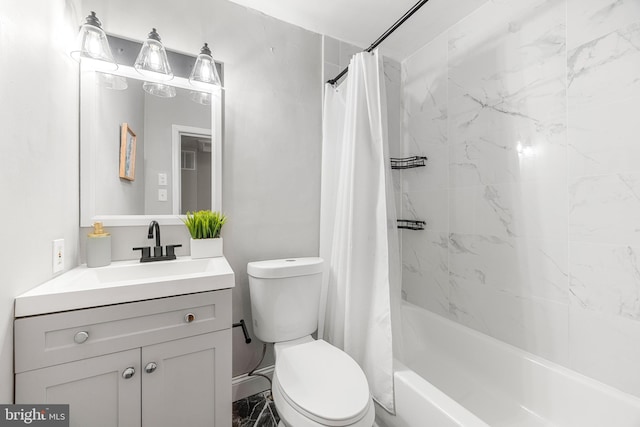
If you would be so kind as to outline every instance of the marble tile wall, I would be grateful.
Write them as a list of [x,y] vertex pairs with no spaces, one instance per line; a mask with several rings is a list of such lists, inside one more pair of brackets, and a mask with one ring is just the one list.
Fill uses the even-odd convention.
[[402,216],[428,221],[424,232],[402,231],[403,293],[409,301],[504,341],[564,365],[640,397],[640,295],[640,149],[637,143],[640,126],[636,116],[640,106],[640,3],[636,0],[492,0],[402,62],[402,155],[427,155],[427,167],[398,172]]
[[567,0],[567,89],[569,130],[568,145],[568,198],[570,297],[569,325],[570,363],[578,370],[598,379],[609,382],[622,389],[640,395],[640,373],[637,362],[640,358],[640,262],[637,255],[640,249],[640,149],[637,144],[640,126],[637,116],[640,106],[640,2],[631,0]]

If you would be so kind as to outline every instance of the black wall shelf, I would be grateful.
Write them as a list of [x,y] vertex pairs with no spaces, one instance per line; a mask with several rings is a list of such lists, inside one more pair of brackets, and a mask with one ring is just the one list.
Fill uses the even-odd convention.
[[391,169],[407,169],[426,166],[427,157],[423,156],[409,156],[411,157],[397,158],[391,157]]
[[426,221],[418,220],[411,220],[399,219],[397,221],[398,227],[399,229],[418,230],[424,230],[426,223]]

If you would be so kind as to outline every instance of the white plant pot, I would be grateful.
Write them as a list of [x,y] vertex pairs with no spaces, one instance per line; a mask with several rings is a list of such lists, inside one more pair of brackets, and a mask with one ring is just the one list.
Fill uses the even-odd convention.
[[204,258],[208,258],[219,257],[223,256],[223,239],[221,238],[195,239],[191,238],[190,243],[191,259]]

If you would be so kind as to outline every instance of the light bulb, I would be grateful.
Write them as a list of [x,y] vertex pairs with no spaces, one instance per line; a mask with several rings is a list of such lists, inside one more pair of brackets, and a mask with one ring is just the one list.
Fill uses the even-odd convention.
[[155,28],[149,34],[147,39],[143,44],[134,64],[134,68],[142,75],[151,79],[165,81],[173,78],[173,73],[168,61],[165,49],[161,42],[160,37]]
[[101,61],[104,69],[114,70],[118,68],[111,51],[107,37],[101,27],[101,23],[94,12],[90,12],[92,13],[86,18],[85,23],[81,26],[77,37],[75,49],[70,54],[75,60],[79,62],[81,58]]
[[192,85],[203,90],[210,90],[214,86],[221,86],[221,82],[217,71],[216,66],[207,43],[205,43],[196,59],[196,61],[192,69],[189,80]]

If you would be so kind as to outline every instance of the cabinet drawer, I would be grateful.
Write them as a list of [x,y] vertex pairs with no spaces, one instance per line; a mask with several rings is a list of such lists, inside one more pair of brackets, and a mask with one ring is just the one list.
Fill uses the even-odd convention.
[[15,372],[17,373],[124,350],[210,332],[231,327],[231,289],[208,292],[81,310],[17,319],[14,324],[15,332]]

